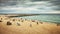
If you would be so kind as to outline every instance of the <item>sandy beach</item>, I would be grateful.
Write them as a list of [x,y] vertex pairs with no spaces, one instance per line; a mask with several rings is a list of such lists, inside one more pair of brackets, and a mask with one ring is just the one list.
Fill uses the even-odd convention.
[[30,20],[22,18],[11,18],[4,16],[0,16],[0,34],[60,34],[60,26],[58,25],[57,27],[57,24],[53,23],[43,22],[35,20]]

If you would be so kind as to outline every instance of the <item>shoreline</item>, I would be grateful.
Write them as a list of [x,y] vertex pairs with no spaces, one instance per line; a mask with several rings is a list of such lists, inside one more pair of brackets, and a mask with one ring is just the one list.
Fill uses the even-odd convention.
[[47,23],[49,22],[43,22],[35,20],[26,19],[22,18],[11,18],[4,16],[0,16],[0,33],[3,34],[60,34],[60,24],[50,23],[51,22]]

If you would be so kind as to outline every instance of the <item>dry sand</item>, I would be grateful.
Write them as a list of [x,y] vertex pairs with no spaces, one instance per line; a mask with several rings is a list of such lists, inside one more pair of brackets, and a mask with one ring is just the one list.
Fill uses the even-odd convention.
[[9,18],[4,16],[0,16],[0,34],[60,34],[60,26],[56,26],[58,25],[53,23],[42,22],[35,20],[30,20],[19,18]]

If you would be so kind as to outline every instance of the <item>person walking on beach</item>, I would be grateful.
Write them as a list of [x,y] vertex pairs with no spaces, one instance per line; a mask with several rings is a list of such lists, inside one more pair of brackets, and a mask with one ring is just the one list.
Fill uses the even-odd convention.
[[37,23],[38,25],[38,22]]
[[21,26],[19,25],[21,24],[17,23],[18,26]]
[[32,27],[32,24],[30,24],[30,27]]
[[60,26],[60,23],[57,23],[57,26]]

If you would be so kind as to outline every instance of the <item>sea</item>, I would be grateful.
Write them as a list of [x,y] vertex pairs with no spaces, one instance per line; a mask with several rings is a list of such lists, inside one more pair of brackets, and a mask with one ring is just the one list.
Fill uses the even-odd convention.
[[22,18],[34,20],[37,20],[45,22],[57,23],[60,23],[60,14],[41,14],[39,15],[29,16],[19,17]]

